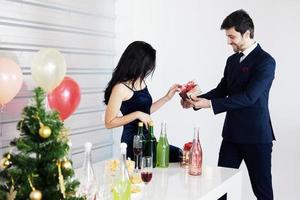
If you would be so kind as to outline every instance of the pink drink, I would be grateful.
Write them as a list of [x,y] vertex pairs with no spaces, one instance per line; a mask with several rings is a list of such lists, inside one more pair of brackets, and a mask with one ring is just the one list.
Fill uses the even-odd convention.
[[193,142],[192,149],[191,147],[189,158],[190,158],[189,162],[190,162],[189,170],[189,174],[194,176],[201,175],[202,173],[202,149],[200,144],[199,135],[199,127],[196,127],[195,130]]

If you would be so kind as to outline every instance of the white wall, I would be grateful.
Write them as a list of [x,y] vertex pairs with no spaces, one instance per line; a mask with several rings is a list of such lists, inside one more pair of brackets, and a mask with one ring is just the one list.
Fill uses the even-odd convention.
[[[298,75],[300,71],[298,64],[298,58],[300,42],[298,38],[300,34],[300,2],[295,0],[267,0],[263,1],[255,0],[251,1],[239,0],[220,1],[214,0],[209,1],[193,0],[186,1],[176,0],[117,0],[116,5],[116,12],[117,16],[116,29],[117,36],[116,41],[117,61],[123,51],[129,43],[135,40],[144,40],[152,44],[157,50],[157,69],[152,79],[147,81],[154,99],[161,97],[173,83],[184,83],[191,79],[196,79],[203,91],[207,91],[216,86],[222,75],[226,59],[233,52],[227,44],[224,32],[219,29],[224,18],[233,11],[242,8],[248,11],[255,24],[255,38],[265,50],[269,52],[277,61],[276,75],[270,95],[270,111],[277,140],[274,144],[273,153],[273,180],[275,199],[285,199],[294,200],[299,199],[297,190],[300,184],[300,173],[297,167],[300,163],[299,133],[300,129],[299,120],[300,109],[299,80]],[[164,118],[168,123],[168,134],[170,142],[181,147],[185,141],[192,140],[193,123],[199,123],[201,127],[201,141],[204,152],[205,164],[216,166],[221,138],[221,132],[224,118],[224,114],[214,115],[208,110],[195,112],[190,110],[183,110],[179,105],[179,97],[177,96],[153,116],[156,127],[156,136],[159,135],[159,122]],[[243,199],[254,199],[249,182],[245,167],[243,165],[244,174]],[[115,133],[120,133],[121,129],[117,129]]]

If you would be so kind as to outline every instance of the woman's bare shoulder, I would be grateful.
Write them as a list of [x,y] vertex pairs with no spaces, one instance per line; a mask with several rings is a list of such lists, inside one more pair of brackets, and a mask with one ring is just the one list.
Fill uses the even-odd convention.
[[129,90],[129,88],[122,83],[120,83],[116,84],[113,88],[113,90],[117,91],[118,92],[125,92]]
[[113,93],[117,95],[123,99],[124,100],[126,100],[131,97],[133,92],[125,85],[123,83],[119,83],[117,84],[113,87],[112,92]]

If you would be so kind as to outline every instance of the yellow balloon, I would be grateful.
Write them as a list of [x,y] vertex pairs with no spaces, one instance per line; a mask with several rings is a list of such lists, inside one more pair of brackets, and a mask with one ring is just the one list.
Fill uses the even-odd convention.
[[32,62],[31,67],[31,71],[33,78],[34,79],[38,86],[42,87],[45,91],[49,92],[51,91],[60,84],[64,77],[66,73],[66,63],[64,57],[58,50],[51,48],[44,48],[46,49],[41,49],[35,56]]

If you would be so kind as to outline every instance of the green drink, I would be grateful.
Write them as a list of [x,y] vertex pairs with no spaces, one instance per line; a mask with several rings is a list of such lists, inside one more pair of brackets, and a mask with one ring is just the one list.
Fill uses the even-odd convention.
[[161,132],[159,140],[157,146],[156,165],[157,167],[166,168],[169,166],[169,145],[166,133],[166,122],[162,122],[161,127]]
[[129,179],[128,168],[127,170],[126,161],[126,152],[127,144],[125,143],[121,143],[121,154],[120,163],[116,176],[113,186],[112,193],[113,191],[113,200],[130,200],[131,198],[131,183]]
[[130,200],[131,198],[131,184],[129,180],[119,180],[114,184],[113,191],[113,200]]

